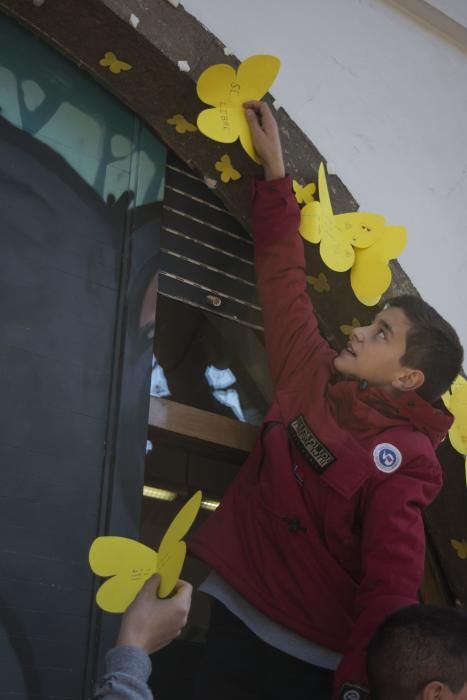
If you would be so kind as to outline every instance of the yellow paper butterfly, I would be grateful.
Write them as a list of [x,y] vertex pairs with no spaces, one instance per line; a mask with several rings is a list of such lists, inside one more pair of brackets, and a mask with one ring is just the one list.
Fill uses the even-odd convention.
[[317,292],[330,291],[331,287],[330,286],[327,277],[322,271],[317,277],[311,276],[312,275],[305,277],[310,285]]
[[121,71],[127,71],[131,70],[132,66],[124,61],[119,60],[113,52],[106,52],[103,58],[99,62],[101,66],[108,67],[111,72],[118,75]]
[[240,172],[236,170],[233,166],[229,155],[223,155],[218,162],[215,163],[215,169],[221,173],[221,178],[222,182],[227,183],[231,180],[235,181],[241,178]]
[[442,398],[447,408],[454,415],[454,422],[449,431],[449,439],[454,449],[463,455],[467,455],[467,380],[463,377],[459,375],[451,386],[449,391],[444,394]]
[[332,208],[323,162],[321,162],[318,173],[319,201],[313,201],[305,205],[301,210],[301,217],[299,230],[303,238],[312,243],[319,243],[321,258],[330,269],[341,273],[351,268],[355,259],[354,248],[366,248],[375,242],[384,225],[385,218],[377,214],[358,212],[334,215]]
[[455,550],[456,551],[459,558],[463,560],[467,559],[467,541],[464,540],[460,541],[451,538],[450,542],[452,546]]
[[300,204],[307,204],[313,201],[316,190],[316,184],[312,182],[305,185],[301,186],[297,180],[293,180],[293,188],[297,202]]
[[198,117],[197,126],[203,134],[216,141],[224,143],[232,143],[239,139],[243,148],[254,161],[260,162],[252,143],[250,131],[243,106],[245,102],[252,100],[260,100],[267,93],[275,79],[280,67],[280,60],[274,56],[266,55],[254,55],[242,62],[237,70],[226,64],[217,64],[210,67],[203,72],[197,82],[197,94],[201,100],[212,107],[201,112]]
[[96,538],[92,544],[89,553],[89,561],[92,571],[97,575],[103,577],[111,577],[101,585],[97,592],[96,601],[100,608],[108,612],[120,613],[125,611],[146,581],[155,573],[159,573],[161,577],[158,593],[159,598],[165,598],[173,591],[181,572],[186,554],[186,543],[182,540],[193,523],[200,507],[202,495],[198,490],[179,512],[171,523],[162,540],[158,552],[137,541],[122,537],[105,536]]
[[340,325],[340,329],[343,334],[347,336],[350,336],[353,330],[356,328],[360,327],[360,322],[358,318],[354,317],[350,325],[348,324],[344,324]]
[[355,260],[349,277],[354,294],[361,303],[367,306],[373,306],[379,303],[382,295],[390,286],[392,279],[392,272],[388,263],[399,256],[405,247],[407,240],[406,228],[400,226],[386,226],[380,232],[376,241],[368,247],[355,250]]
[[175,114],[174,116],[166,120],[167,124],[175,126],[177,133],[183,134],[187,132],[196,132],[197,128],[194,124],[190,123],[183,115],[179,114]]

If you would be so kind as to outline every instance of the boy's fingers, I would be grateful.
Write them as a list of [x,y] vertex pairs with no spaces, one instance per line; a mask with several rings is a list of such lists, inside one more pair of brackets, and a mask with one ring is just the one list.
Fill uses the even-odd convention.
[[188,587],[191,591],[192,589],[192,585],[187,581],[183,579],[179,579],[176,585],[176,590],[180,589],[178,588],[183,588]]
[[271,111],[268,105],[264,102],[260,102],[259,105],[260,105],[259,110],[262,118],[270,118],[272,115]]
[[251,125],[258,124],[259,124],[259,117],[257,111],[252,108],[246,108],[245,111],[245,115],[247,119],[250,123]]
[[156,592],[160,582],[160,574],[154,574],[145,582],[140,591],[140,595],[141,594],[149,596],[154,596]]
[[266,115],[270,115],[271,113],[269,106],[265,102],[252,100],[243,103],[243,107],[247,110],[253,110],[258,116],[262,118]]
[[160,575],[159,573],[155,573],[146,581],[145,586],[149,589],[153,586],[158,586],[160,582]]
[[191,584],[186,581],[182,579],[178,579],[173,591],[174,595],[181,589],[186,586],[190,586],[191,588]]
[[258,110],[260,107],[262,103],[260,101],[254,100],[250,100],[244,103],[243,102],[243,107],[247,109],[249,109]]
[[243,104],[244,109],[246,110],[247,116],[254,116],[257,120],[261,121],[264,117],[270,114],[268,106],[264,103],[259,101],[250,101]]
[[258,134],[259,130],[263,133],[273,133],[277,127],[276,122],[269,107],[266,103],[251,101],[253,102],[248,102],[243,105],[245,109],[247,119],[253,133],[257,129]]
[[262,104],[261,115],[261,122],[264,130],[269,130],[274,126],[276,122],[268,105],[264,103],[260,103]]
[[193,588],[191,584],[185,581],[180,580],[177,585],[174,594],[178,599],[188,603],[191,601],[192,594]]
[[251,130],[253,137],[257,134],[262,133],[263,131],[258,114],[252,109],[246,109],[245,114]]

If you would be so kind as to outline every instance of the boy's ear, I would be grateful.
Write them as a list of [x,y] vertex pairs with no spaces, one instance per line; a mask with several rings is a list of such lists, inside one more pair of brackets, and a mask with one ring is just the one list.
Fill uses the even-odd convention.
[[448,687],[443,683],[439,681],[431,681],[426,685],[417,697],[417,700],[449,700],[454,697]]
[[421,387],[425,381],[425,377],[423,371],[416,369],[404,368],[401,372],[392,382],[393,388],[403,392],[410,391],[415,391]]

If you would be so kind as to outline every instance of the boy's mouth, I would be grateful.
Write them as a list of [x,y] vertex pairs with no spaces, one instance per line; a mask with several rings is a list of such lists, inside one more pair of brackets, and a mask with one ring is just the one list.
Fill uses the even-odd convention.
[[356,354],[351,344],[349,342],[344,348],[342,352],[351,355],[352,357],[356,357]]

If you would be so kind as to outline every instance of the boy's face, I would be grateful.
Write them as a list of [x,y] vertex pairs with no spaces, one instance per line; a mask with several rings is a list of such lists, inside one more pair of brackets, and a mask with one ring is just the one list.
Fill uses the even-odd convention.
[[336,370],[345,376],[355,379],[366,379],[370,385],[377,385],[403,389],[399,384],[401,377],[410,371],[399,363],[405,353],[407,333],[410,328],[410,324],[403,310],[397,307],[389,307],[378,313],[371,325],[354,329],[346,346],[336,358],[334,362]]

